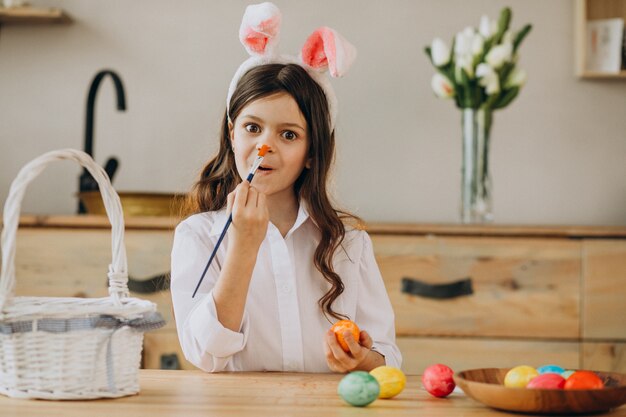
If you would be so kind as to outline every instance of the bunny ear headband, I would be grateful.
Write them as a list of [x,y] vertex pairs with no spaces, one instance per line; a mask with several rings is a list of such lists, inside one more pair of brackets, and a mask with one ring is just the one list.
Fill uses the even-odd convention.
[[328,70],[332,77],[341,77],[346,73],[356,57],[356,49],[337,32],[327,27],[318,28],[306,40],[298,56],[282,55],[278,53],[278,48],[281,20],[280,10],[273,4],[269,2],[251,5],[246,8],[239,32],[240,41],[251,56],[242,63],[236,72],[230,84],[226,103],[228,111],[231,98],[241,77],[253,67],[271,63],[297,64],[306,69],[308,73],[322,88],[327,98],[330,114],[331,131],[334,129],[337,115],[337,99],[329,79],[324,73]]

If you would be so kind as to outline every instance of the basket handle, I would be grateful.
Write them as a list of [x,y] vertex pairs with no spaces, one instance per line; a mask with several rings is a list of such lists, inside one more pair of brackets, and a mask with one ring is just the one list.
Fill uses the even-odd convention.
[[46,153],[31,161],[22,168],[12,183],[4,208],[3,218],[4,223],[1,237],[2,255],[2,267],[0,277],[0,311],[2,311],[9,300],[14,296],[16,236],[21,205],[26,188],[51,162],[59,160],[71,160],[77,162],[89,171],[98,183],[108,217],[112,227],[112,260],[108,272],[110,297],[116,305],[121,305],[121,299],[128,296],[128,273],[126,252],[124,242],[124,219],[120,200],[103,168],[96,163],[87,153],[74,149],[62,149]]

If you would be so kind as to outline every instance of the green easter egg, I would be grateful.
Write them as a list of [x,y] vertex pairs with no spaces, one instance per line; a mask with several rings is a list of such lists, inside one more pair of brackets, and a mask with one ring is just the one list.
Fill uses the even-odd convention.
[[380,387],[378,382],[375,377],[364,371],[356,371],[348,374],[341,380],[338,386],[338,394],[342,399],[351,405],[362,407],[369,404],[378,398],[380,391]]

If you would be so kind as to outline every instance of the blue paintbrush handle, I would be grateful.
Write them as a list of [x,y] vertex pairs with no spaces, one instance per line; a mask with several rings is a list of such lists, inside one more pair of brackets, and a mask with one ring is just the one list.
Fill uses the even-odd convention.
[[210,265],[216,254],[223,239],[224,238],[229,227],[232,222],[232,213],[231,213],[219,238],[204,269],[201,277],[193,293],[192,298],[194,298],[207,272]]
[[[232,222],[232,213],[231,213],[217,242],[208,261],[206,265],[199,281],[193,293],[192,298],[194,298],[209,268],[211,263],[215,256],[220,245],[226,234],[229,227]],[[254,176],[254,172],[250,172],[246,180],[247,180],[250,184]]]

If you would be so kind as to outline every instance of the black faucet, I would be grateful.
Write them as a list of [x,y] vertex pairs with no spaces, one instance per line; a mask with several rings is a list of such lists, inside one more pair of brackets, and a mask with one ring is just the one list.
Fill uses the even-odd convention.
[[[98,88],[102,80],[109,74],[112,79],[116,88],[117,98],[117,108],[121,111],[126,111],[126,106],[125,95],[123,85],[119,76],[113,70],[102,70],[96,74],[91,84],[87,99],[84,151],[88,154],[93,157],[93,139],[94,121],[95,99]],[[96,181],[85,168],[79,178],[79,192],[94,191],[99,189]],[[114,157],[110,157],[107,161],[104,168],[111,181],[117,169],[119,161]],[[86,213],[86,209],[82,202],[79,200],[78,214]]]

